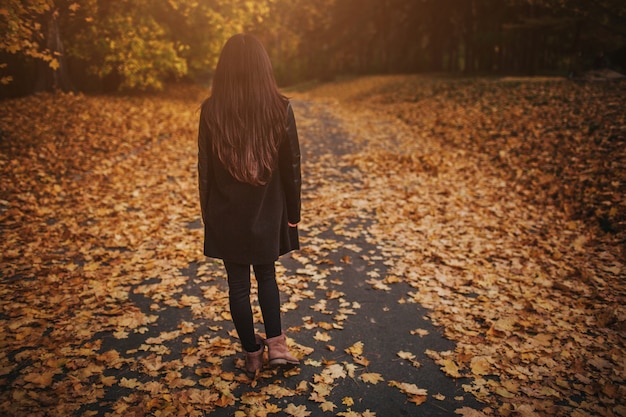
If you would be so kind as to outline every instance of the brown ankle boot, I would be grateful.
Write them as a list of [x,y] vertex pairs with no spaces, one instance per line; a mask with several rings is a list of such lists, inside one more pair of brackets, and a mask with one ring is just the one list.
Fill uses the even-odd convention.
[[259,336],[260,335],[255,335],[256,341],[260,346],[258,350],[254,352],[248,352],[244,350],[245,365],[246,371],[250,374],[256,374],[256,371],[262,368],[263,364],[263,355],[265,348],[264,339]]
[[282,335],[271,338],[266,339],[264,342],[268,349],[269,364],[274,366],[281,365],[295,365],[299,364],[299,360],[290,354],[286,342],[286,337],[284,333],[280,334]]

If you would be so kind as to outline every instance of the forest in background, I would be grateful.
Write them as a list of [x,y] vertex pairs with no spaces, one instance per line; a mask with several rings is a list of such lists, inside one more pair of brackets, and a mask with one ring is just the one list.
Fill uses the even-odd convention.
[[316,79],[329,80],[339,75],[358,74],[438,72],[458,74],[545,74],[576,75],[593,68],[626,69],[626,3],[620,0],[228,0],[3,0],[0,4],[0,96],[8,97],[55,89],[92,92],[161,89],[166,83],[176,80],[208,82],[222,46],[232,34],[244,31],[255,34],[264,42],[273,61],[278,82],[285,85]]

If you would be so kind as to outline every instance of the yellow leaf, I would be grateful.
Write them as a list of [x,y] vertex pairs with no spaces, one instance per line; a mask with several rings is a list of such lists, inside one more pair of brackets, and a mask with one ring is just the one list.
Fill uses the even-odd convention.
[[49,63],[50,68],[51,68],[55,71],[59,69],[60,65],[58,60],[55,58],[53,58]]
[[493,328],[498,331],[506,332],[515,330],[515,325],[517,322],[517,317],[509,317],[507,318],[503,318],[498,320],[493,324]]
[[219,394],[210,390],[205,390],[193,388],[189,390],[189,399],[193,404],[211,405],[215,403],[219,398]]
[[296,406],[292,403],[290,403],[284,410],[285,413],[291,416],[296,417],[306,417],[312,414],[311,413],[311,412],[307,410],[306,405]]
[[352,407],[350,406],[354,405],[354,401],[352,397],[344,397],[342,400],[342,404],[347,405],[345,406]]
[[224,408],[234,404],[236,401],[235,397],[231,395],[223,395],[225,394],[221,395],[219,399],[214,402],[215,405],[219,407]]
[[338,364],[333,364],[324,369],[323,374],[328,375],[333,379],[341,378],[345,378],[346,377],[346,373],[342,365]]
[[320,408],[325,412],[332,412],[336,406],[334,403],[327,401],[320,404]]
[[330,300],[339,298],[345,295],[343,292],[332,290],[333,291],[328,291],[326,294],[327,298],[330,299]]
[[[345,368],[347,371],[349,377],[353,379],[355,378],[356,365],[355,365],[351,363],[344,363]],[[369,363],[369,361],[365,360],[365,362]],[[356,363],[356,358],[355,361]]]
[[123,376],[118,385],[125,388],[134,389],[142,385],[140,382],[138,382],[136,378],[133,378],[129,379]]
[[354,363],[367,367],[370,365],[370,361],[366,358],[362,356],[355,356],[354,359]]
[[444,359],[439,362],[440,365],[442,365],[442,369],[447,375],[452,377],[455,378],[459,378],[461,377],[458,366],[454,361],[448,359]]
[[324,342],[327,342],[331,340],[331,336],[326,332],[320,332],[318,330],[313,338],[316,340]]
[[146,383],[145,383],[143,387],[143,391],[144,390],[155,396],[159,394],[163,391],[164,387],[162,383],[157,381],[150,381]]
[[296,393],[292,390],[287,388],[272,384],[262,389],[262,392],[276,398],[282,398],[288,396],[292,396]]
[[409,395],[409,401],[412,402],[417,405],[420,405],[427,401],[427,398],[429,398],[425,395]]
[[503,387],[499,387],[495,389],[496,394],[497,394],[505,398],[513,398],[516,396],[510,392]]
[[416,334],[420,336],[421,337],[425,336],[429,334],[429,331],[424,329],[416,329],[411,331],[410,330],[410,334],[414,335]]
[[401,351],[396,354],[401,358],[407,360],[414,360],[416,357],[413,353],[404,351]]
[[361,374],[360,379],[364,382],[373,384],[377,384],[379,382],[384,381],[383,377],[378,373],[365,373]]
[[360,340],[345,350],[345,352],[351,355],[355,356],[362,355],[364,346],[362,342]]
[[472,358],[470,365],[471,370],[474,375],[486,375],[490,374],[490,369],[491,367],[487,357],[483,356],[478,356]]
[[403,383],[393,380],[388,383],[389,386],[398,388],[404,393],[408,395],[423,396],[427,396],[427,390],[419,388],[414,384],[407,383]]

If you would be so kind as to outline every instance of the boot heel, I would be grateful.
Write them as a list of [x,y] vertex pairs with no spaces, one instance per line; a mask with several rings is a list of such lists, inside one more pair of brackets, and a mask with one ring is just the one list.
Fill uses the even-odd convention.
[[264,343],[268,348],[268,352],[269,364],[273,366],[295,365],[299,365],[299,360],[292,355],[290,353],[286,343],[286,337],[284,333],[279,336],[266,339]]

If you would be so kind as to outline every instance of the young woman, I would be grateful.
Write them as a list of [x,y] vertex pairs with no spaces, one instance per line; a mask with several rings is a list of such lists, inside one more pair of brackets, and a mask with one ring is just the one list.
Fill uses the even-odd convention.
[[[263,366],[263,353],[267,345],[270,365],[298,364],[298,360],[289,353],[281,326],[279,291],[275,275],[275,262],[279,256],[299,248],[297,224],[300,220],[300,197],[301,181],[299,141],[293,112],[287,98],[278,92],[269,57],[262,45],[255,37],[245,34],[238,34],[229,39],[221,52],[213,79],[211,95],[202,103],[198,139],[199,154],[198,160],[200,201],[204,228],[204,254],[209,257],[222,259],[228,276],[230,311],[244,351],[246,370],[252,374]],[[255,333],[250,298],[250,265],[253,269],[258,285],[258,296],[266,333],[266,340]]]

